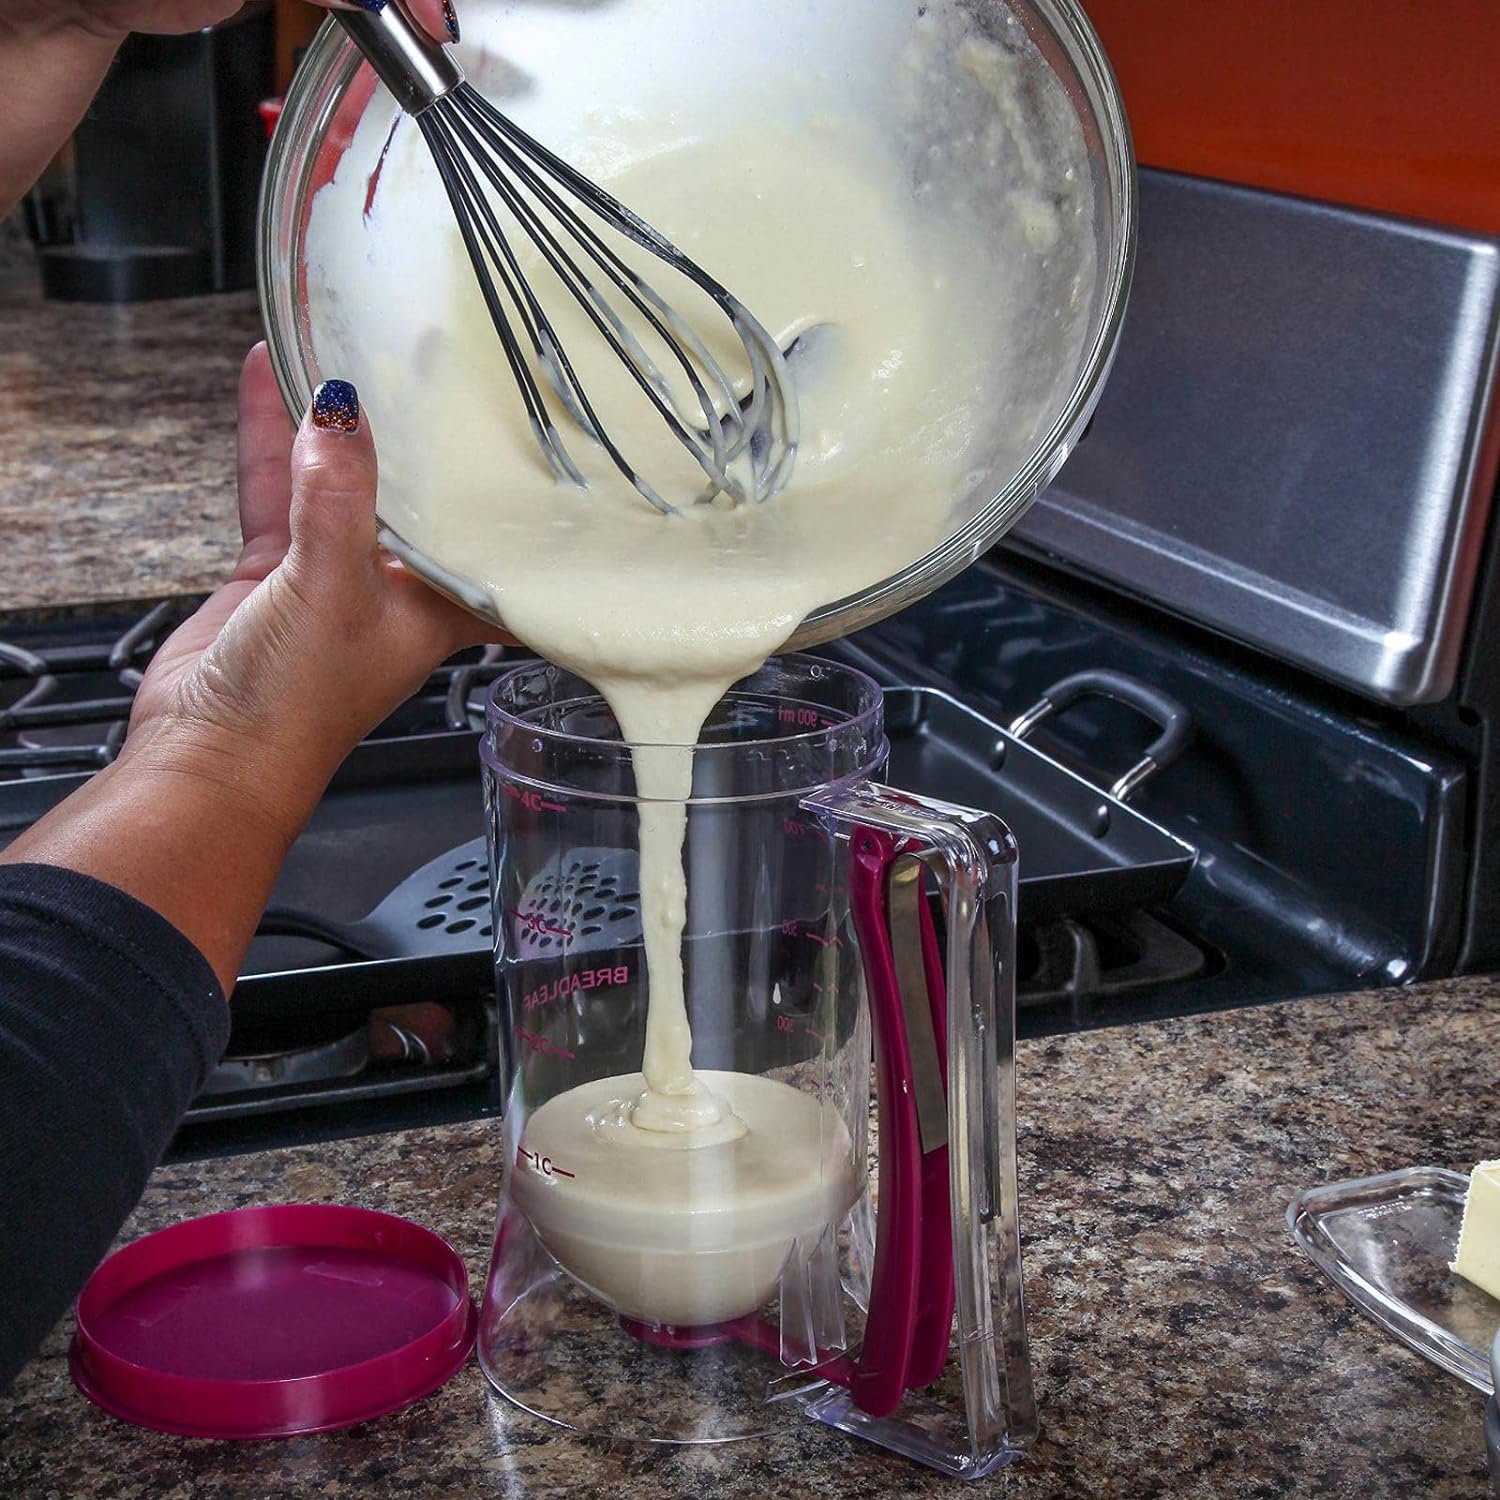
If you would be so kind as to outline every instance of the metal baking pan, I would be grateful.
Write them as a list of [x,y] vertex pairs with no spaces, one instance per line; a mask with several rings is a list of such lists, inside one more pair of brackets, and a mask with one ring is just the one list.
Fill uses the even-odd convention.
[[[1005,729],[934,688],[901,688],[886,691],[887,732],[891,745],[890,782],[900,788],[995,814],[1011,828],[1020,852],[1019,920],[1023,923],[1159,904],[1173,895],[1194,865],[1195,850],[1133,809],[1117,793],[1107,792],[1048,757],[1012,729]],[[1046,695],[1050,713],[1088,692],[1118,689],[1122,680],[1113,674],[1089,673],[1080,688],[1061,683]],[[1153,771],[1169,761],[1186,735],[1175,720],[1163,733],[1174,735],[1165,750],[1153,746]],[[1016,721],[1023,734],[1041,718],[1040,705]],[[1126,795],[1145,778],[1137,774]]]
[[[898,687],[885,690],[891,784],[919,794],[996,813],[1012,830],[1020,849],[1020,919],[1024,922],[1155,904],[1170,898],[1191,869],[1196,852],[1125,804],[1130,790],[1171,758],[1187,739],[1186,713],[1139,683],[1107,673],[1086,673],[1059,685],[1008,729],[935,689]],[[345,763],[286,860],[270,901],[284,919],[255,940],[235,995],[235,1027],[243,1035],[314,1019],[324,1029],[337,1015],[354,1021],[374,1007],[490,986],[490,941],[484,923],[468,923],[441,948],[414,931],[411,953],[361,954],[314,937],[317,929],[358,927],[360,921],[421,867],[483,833],[477,734],[456,730],[448,734],[366,741]],[[1106,792],[1025,742],[1024,736],[1039,719],[1091,691],[1120,696],[1158,720],[1164,730],[1146,759]],[[67,776],[0,783],[0,846],[86,777]],[[287,912],[307,914],[302,937]]]
[[1148,170],[1141,173],[1140,236],[1129,305],[1109,382],[1085,439],[1010,537],[1146,600],[1376,699],[1399,706],[1439,701],[1452,689],[1494,488],[1500,353],[1500,244],[1491,238],[1217,182]]

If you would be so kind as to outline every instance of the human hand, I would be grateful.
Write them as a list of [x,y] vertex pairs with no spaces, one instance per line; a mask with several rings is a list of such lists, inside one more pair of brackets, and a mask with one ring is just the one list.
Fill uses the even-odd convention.
[[[116,43],[132,31],[166,35],[188,33],[223,22],[242,8],[242,0],[0,0],[0,36],[9,29],[20,35],[72,29],[84,35]],[[452,0],[400,0],[408,15],[438,43],[458,41],[459,27]],[[327,9],[380,9],[387,0],[364,5],[363,0],[311,0]]]
[[373,440],[350,387],[325,388],[295,438],[262,344],[246,360],[240,387],[239,500],[243,548],[232,578],[162,645],[144,675],[120,755],[0,852],[0,861],[54,864],[104,880],[151,906],[196,944],[229,992],[285,855],[347,751],[419,687],[433,667],[459,648],[498,636],[476,617],[439,596],[377,546],[375,523],[376,458]]
[[[241,9],[241,0],[0,0],[0,99],[4,100],[4,125],[0,132],[0,219],[9,214],[73,131],[107,72],[123,39],[132,29],[163,34],[190,32],[226,19]],[[313,0],[327,8],[370,9],[398,3],[435,41],[457,41],[460,29],[452,0]]]
[[239,507],[243,547],[232,577],[160,647],[137,692],[122,757],[148,756],[241,791],[254,786],[266,816],[298,820],[309,813],[329,776],[356,743],[420,687],[440,661],[465,646],[498,638],[492,627],[439,595],[375,544],[376,453],[367,420],[333,401],[334,382],[294,434],[262,343],[252,350],[242,372],[239,405]]

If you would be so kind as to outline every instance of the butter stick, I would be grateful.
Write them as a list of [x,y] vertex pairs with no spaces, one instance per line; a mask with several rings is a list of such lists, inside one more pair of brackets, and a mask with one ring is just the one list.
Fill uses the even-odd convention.
[[1500,1160],[1479,1162],[1472,1170],[1460,1231],[1456,1257],[1450,1266],[1451,1270],[1493,1297],[1500,1299]]

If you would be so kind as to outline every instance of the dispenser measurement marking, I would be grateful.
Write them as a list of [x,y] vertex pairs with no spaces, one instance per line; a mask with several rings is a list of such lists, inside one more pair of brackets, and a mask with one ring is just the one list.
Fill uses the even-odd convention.
[[777,708],[778,722],[808,728],[816,727],[829,728],[834,727],[834,720],[812,708],[783,705]]
[[799,1030],[821,1044],[824,1039],[823,1034],[815,1029],[811,1022],[800,1022],[794,1017],[783,1015],[775,1017],[776,1031],[786,1034],[796,1034]]
[[531,791],[524,791],[507,783],[502,786],[506,796],[521,803],[528,811],[542,811],[562,814],[567,810],[563,805],[544,799],[539,792]]
[[576,1054],[568,1049],[558,1046],[545,1036],[518,1028],[517,1035],[533,1052],[539,1055],[556,1057],[563,1060],[574,1060]]
[[535,1172],[545,1177],[562,1177],[571,1179],[577,1177],[574,1173],[555,1165],[549,1157],[528,1151],[523,1147],[518,1147],[518,1165],[522,1160]]
[[821,947],[842,949],[844,945],[841,937],[836,934],[832,936],[825,936],[807,923],[794,919],[784,919],[780,925],[780,932],[783,937],[794,938],[801,936]]

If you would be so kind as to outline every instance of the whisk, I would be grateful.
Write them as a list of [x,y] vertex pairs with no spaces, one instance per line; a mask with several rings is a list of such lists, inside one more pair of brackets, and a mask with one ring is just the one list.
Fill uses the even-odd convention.
[[[679,511],[633,464],[602,421],[517,253],[518,233],[530,242],[709,481],[691,497],[698,504],[726,494],[735,502],[766,501],[783,488],[791,475],[798,442],[798,408],[784,354],[767,330],[734,295],[631,210],[518,127],[471,86],[450,51],[426,40],[393,3],[374,11],[333,12],[405,113],[415,118],[441,179],[538,446],[558,479],[588,487],[554,422],[538,372],[576,425],[601,445],[614,465],[642,496],[665,515]],[[619,236],[648,251],[664,268],[705,292],[732,329],[745,360],[740,375],[746,394],[686,318],[618,254]],[[640,335],[646,329],[659,350],[654,359]]]

